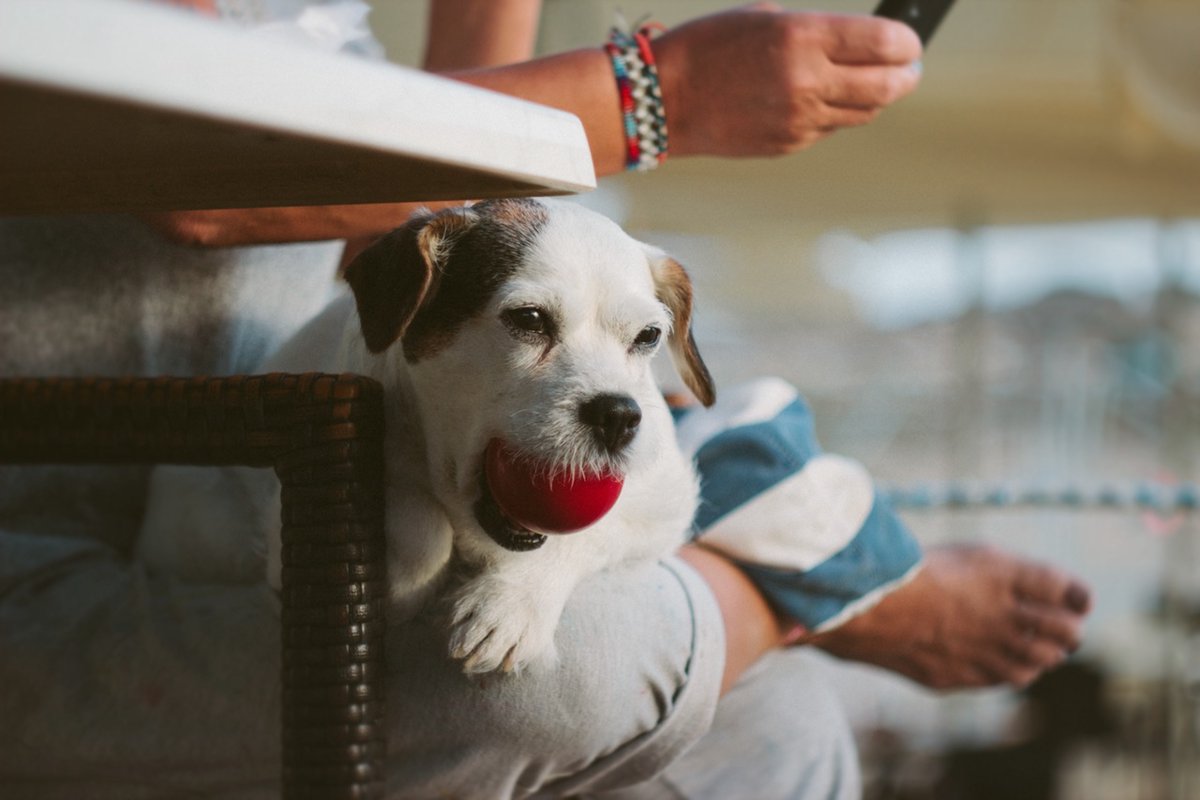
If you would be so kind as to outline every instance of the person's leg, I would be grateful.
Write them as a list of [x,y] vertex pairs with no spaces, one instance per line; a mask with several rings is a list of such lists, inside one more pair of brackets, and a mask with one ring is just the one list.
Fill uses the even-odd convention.
[[971,546],[935,548],[921,559],[919,546],[898,515],[875,493],[866,471],[820,449],[811,412],[794,387],[775,379],[763,379],[725,390],[716,406],[682,412],[677,428],[681,444],[695,455],[702,478],[703,501],[697,519],[698,543],[730,555],[777,610],[815,633],[804,640],[839,656],[889,668],[932,688],[946,689],[1009,683],[1024,686],[1077,648],[1083,621],[1091,606],[1090,592],[1080,580],[1053,568],[990,548]]
[[711,731],[655,779],[632,789],[599,796],[607,800],[720,800],[751,797],[757,800],[848,800],[861,797],[861,779],[857,753],[849,724],[832,688],[826,682],[820,665],[804,647],[774,652],[757,663],[719,703]]
[[[157,575],[100,541],[13,529],[0,517],[0,729],[0,796],[56,799],[198,796],[245,799],[280,796],[280,636],[278,598],[263,583],[189,583],[168,575]],[[570,797],[591,790],[629,786],[659,773],[707,733],[716,707],[725,651],[723,624],[715,597],[699,574],[676,560],[599,573],[580,585],[569,602],[556,638],[560,657],[555,666],[477,680],[466,677],[446,655],[445,635],[435,611],[389,627],[387,647],[388,796],[400,798],[459,797]]]
[[693,455],[701,480],[701,501],[695,521],[696,542],[729,557],[743,570],[776,611],[811,633],[831,628],[863,610],[910,578],[921,561],[921,547],[876,489],[868,472],[855,461],[823,451],[817,439],[812,411],[796,389],[782,380],[768,377],[725,389],[713,407],[682,412],[677,423],[677,437],[685,452]]

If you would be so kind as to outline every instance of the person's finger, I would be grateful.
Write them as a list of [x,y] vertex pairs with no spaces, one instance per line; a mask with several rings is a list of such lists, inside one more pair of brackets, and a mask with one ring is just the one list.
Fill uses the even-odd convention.
[[819,129],[822,135],[826,136],[842,128],[861,126],[867,124],[875,119],[879,113],[878,109],[845,108],[837,106],[827,106],[824,113],[823,123]]
[[857,66],[834,68],[824,100],[828,103],[837,107],[864,109],[880,109],[897,101],[914,91],[921,77],[910,66]]
[[839,16],[830,14],[825,21],[824,37],[826,54],[833,63],[848,65],[906,65],[914,63],[921,58],[922,50],[920,39],[913,30],[904,24],[883,18],[859,15]]
[[823,118],[820,124],[809,124],[800,132],[789,132],[778,137],[775,142],[776,148],[773,153],[779,155],[792,153],[806,148],[829,137],[846,125],[833,124],[830,120]]

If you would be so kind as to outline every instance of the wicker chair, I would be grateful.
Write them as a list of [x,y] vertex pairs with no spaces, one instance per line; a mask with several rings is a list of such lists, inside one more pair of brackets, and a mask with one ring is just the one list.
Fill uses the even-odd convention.
[[383,393],[376,382],[354,375],[276,375],[214,378],[42,379],[0,379],[0,463],[160,463],[275,467],[283,485],[283,721],[283,784],[285,797],[360,798],[381,795],[384,783],[384,584],[382,478]]

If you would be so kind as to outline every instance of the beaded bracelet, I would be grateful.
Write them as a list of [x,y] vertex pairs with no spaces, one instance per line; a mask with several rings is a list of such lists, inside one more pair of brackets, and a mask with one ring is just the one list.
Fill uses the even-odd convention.
[[611,61],[620,96],[624,130],[626,141],[625,169],[645,171],[653,168],[666,159],[668,148],[667,125],[657,69],[649,40],[650,34],[659,30],[658,26],[644,25],[631,34],[619,27],[613,27],[604,48]]

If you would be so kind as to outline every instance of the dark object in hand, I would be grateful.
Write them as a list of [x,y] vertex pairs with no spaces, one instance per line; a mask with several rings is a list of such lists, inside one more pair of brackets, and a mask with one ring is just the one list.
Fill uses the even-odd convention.
[[875,15],[903,22],[913,29],[918,35],[923,45],[927,45],[933,34],[953,4],[955,0],[882,0],[874,12]]

